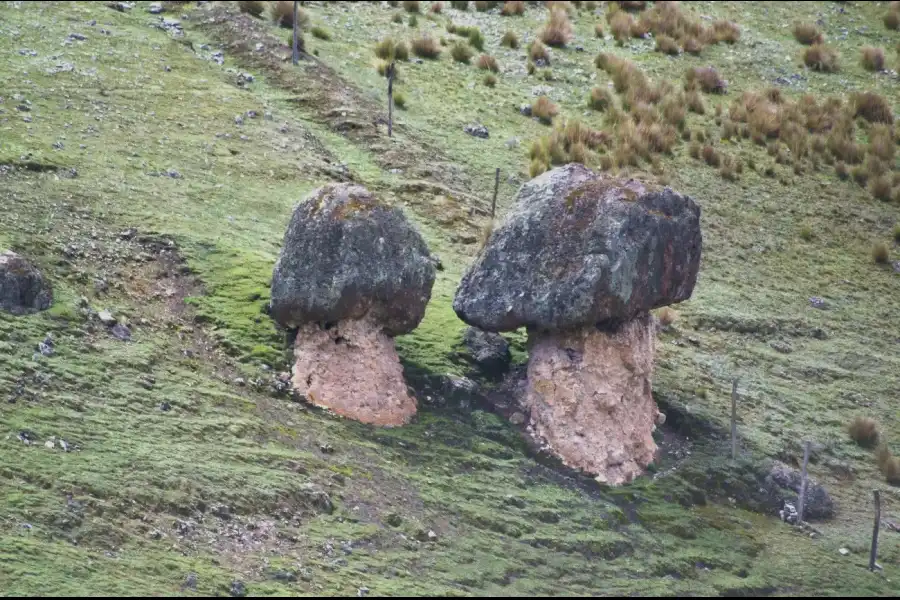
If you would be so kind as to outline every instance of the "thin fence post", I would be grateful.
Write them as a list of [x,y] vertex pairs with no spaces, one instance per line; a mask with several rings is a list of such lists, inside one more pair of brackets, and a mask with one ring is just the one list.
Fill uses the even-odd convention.
[[293,48],[292,59],[293,65],[298,65],[299,59],[299,0],[295,0],[293,4]]
[[869,565],[869,569],[873,572],[876,568],[877,548],[881,513],[880,498],[880,494],[879,490],[873,490],[875,509],[875,516]]
[[732,461],[736,461],[737,455],[737,439],[736,416],[737,395],[738,380],[736,377],[733,381],[731,400],[732,398],[731,423],[731,431],[732,453]]
[[809,457],[810,445],[810,441],[804,441],[804,456],[801,475],[801,486],[798,505],[798,517],[797,524],[798,526],[802,525],[805,505],[805,499],[807,488],[807,468]]
[[388,122],[388,136],[392,138],[392,110],[393,106],[392,91],[394,76],[395,65],[392,60],[388,68],[388,107],[389,111]]
[[499,187],[500,169],[496,167],[495,174],[495,185],[492,202],[491,215],[491,219],[493,220],[495,216],[497,199]]

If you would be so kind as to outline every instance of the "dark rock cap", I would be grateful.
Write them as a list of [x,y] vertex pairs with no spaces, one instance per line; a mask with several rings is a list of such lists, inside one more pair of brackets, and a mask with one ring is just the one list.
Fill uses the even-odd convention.
[[0,252],[0,309],[16,315],[23,315],[45,310],[50,307],[53,298],[52,287],[38,269],[21,256],[10,251]]
[[452,306],[459,317],[467,323],[487,331],[507,331],[525,327],[552,330],[577,328],[600,323],[630,320],[644,311],[689,299],[696,282],[701,253],[700,209],[692,199],[668,189],[650,190],[635,180],[623,181],[597,174],[580,164],[571,164],[549,171],[525,184],[519,191],[514,206],[503,224],[490,236],[487,245],[463,278]]
[[366,188],[352,184],[329,184],[314,191],[295,208],[284,239],[284,244],[274,270],[271,291],[271,315],[278,323],[289,328],[312,322],[330,323],[370,316],[391,336],[411,332],[423,318],[435,278],[435,269],[427,245],[399,209],[382,205]]

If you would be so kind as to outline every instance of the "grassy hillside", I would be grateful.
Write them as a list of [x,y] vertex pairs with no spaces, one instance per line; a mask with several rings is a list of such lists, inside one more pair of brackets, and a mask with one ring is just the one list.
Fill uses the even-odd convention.
[[[307,594],[567,594],[898,594],[899,534],[883,528],[877,574],[865,570],[872,517],[871,489],[881,488],[885,520],[900,521],[900,494],[880,473],[873,450],[854,445],[845,428],[855,415],[875,418],[890,449],[900,455],[900,337],[896,234],[900,203],[874,198],[870,180],[885,178],[897,196],[898,154],[874,143],[887,127],[895,150],[899,128],[855,118],[851,94],[872,90],[900,110],[900,32],[884,27],[887,2],[685,2],[679,8],[697,23],[736,22],[740,38],[674,57],[655,51],[653,38],[614,41],[603,2],[571,9],[572,40],[529,75],[527,48],[549,18],[543,3],[527,3],[520,17],[443,5],[435,15],[429,3],[307,3],[306,59],[292,67],[286,29],[240,12],[236,2],[164,3],[168,12],[152,16],[145,1],[123,12],[92,2],[3,2],[0,9],[0,245],[34,259],[54,283],[55,305],[42,315],[0,318],[0,585],[5,594],[219,594],[284,595]],[[575,119],[608,137],[587,156],[594,165],[667,182],[701,204],[705,252],[697,289],[660,340],[653,394],[670,418],[654,472],[623,488],[604,488],[534,453],[488,403],[453,384],[467,369],[456,357],[464,325],[451,310],[452,295],[488,224],[495,169],[501,168],[500,216],[533,169],[532,143]],[[345,421],[293,401],[282,382],[291,355],[265,311],[271,273],[293,205],[319,184],[355,180],[405,210],[443,263],[424,322],[396,343],[420,402],[420,416],[408,427],[384,430]],[[727,94],[701,94],[705,114],[687,113],[668,150],[629,158],[627,128],[642,111],[594,61],[600,52],[628,60],[655,86],[668,81],[677,100],[688,68],[714,66],[727,84]],[[817,443],[810,471],[834,495],[838,514],[813,536],[745,508],[754,485],[746,475],[767,456],[797,462],[804,438]],[[445,43],[437,60],[397,62],[405,108],[395,110],[394,138],[387,138],[385,84],[373,49],[385,36],[409,43],[425,34]],[[787,136],[804,96],[839,98],[853,128],[833,143],[859,160],[842,180],[825,145],[831,130]],[[772,88],[781,90],[779,134],[754,143],[755,122],[738,120],[745,93]],[[795,22],[816,23],[841,58],[837,73],[807,69],[792,31]],[[467,65],[453,61],[450,24],[479,27],[485,42]],[[727,461],[731,381],[740,377],[741,462]],[[742,164],[741,174],[724,172],[690,156],[696,143]],[[550,126],[519,113],[542,94],[559,108]],[[105,308],[129,325],[131,341],[118,341],[94,316]],[[884,48],[886,72],[868,72],[859,60],[864,46]],[[586,100],[594,87],[607,88],[615,110],[591,111]],[[497,59],[496,87],[487,86],[476,60],[483,51]],[[489,128],[488,140],[467,135],[462,128],[476,122]],[[889,262],[876,263],[871,252],[879,242],[888,246]],[[48,333],[55,341],[54,356],[35,354]],[[518,362],[524,360],[523,334],[510,334]],[[506,31],[517,33],[519,49],[499,46]],[[411,26],[406,4],[421,10]]]

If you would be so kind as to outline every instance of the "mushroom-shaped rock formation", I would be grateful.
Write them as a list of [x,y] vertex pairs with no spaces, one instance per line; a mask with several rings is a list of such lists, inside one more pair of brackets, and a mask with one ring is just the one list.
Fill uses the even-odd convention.
[[427,245],[398,209],[382,205],[366,188],[351,184],[330,184],[316,190],[295,208],[273,276],[271,294],[271,316],[284,327],[297,329],[292,384],[311,403],[328,408],[341,415],[368,423],[391,426],[406,423],[416,410],[415,400],[409,395],[392,337],[412,331],[422,320],[436,274]]
[[10,251],[0,252],[0,309],[15,315],[23,315],[45,310],[50,307],[53,297],[52,288],[49,283],[37,269],[25,259],[19,255]]
[[598,479],[613,484],[628,482],[652,461],[656,448],[651,435],[659,414],[652,397],[653,329],[648,310],[689,299],[697,278],[701,252],[700,209],[692,200],[669,189],[650,190],[636,180],[622,181],[598,175],[579,164],[570,164],[545,173],[524,185],[504,223],[490,236],[487,245],[461,281],[453,306],[461,320],[487,331],[507,331],[526,326],[529,338],[528,386],[524,402],[531,415],[531,428],[566,464],[597,475]]

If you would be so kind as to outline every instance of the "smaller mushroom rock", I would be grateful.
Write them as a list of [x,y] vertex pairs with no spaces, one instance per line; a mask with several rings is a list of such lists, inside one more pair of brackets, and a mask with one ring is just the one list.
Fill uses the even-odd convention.
[[399,209],[385,206],[363,187],[351,184],[330,184],[316,190],[295,208],[273,276],[270,314],[282,327],[297,329],[292,384],[311,404],[332,409],[335,413],[367,423],[390,426],[406,423],[416,410],[416,401],[408,394],[392,337],[413,331],[423,317],[435,277],[435,269],[427,246]]
[[10,251],[0,253],[0,309],[15,315],[24,315],[48,309],[52,303],[53,295],[51,286],[38,269],[21,256]]

